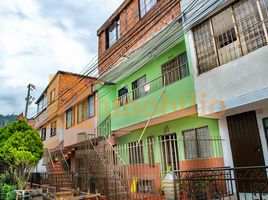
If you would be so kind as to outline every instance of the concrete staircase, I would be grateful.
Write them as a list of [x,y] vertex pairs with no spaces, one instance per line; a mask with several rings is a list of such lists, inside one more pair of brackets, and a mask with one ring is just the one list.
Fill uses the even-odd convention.
[[[73,186],[73,174],[67,172],[63,169],[63,165],[64,161],[65,160],[61,159],[57,161],[56,161],[48,162],[46,166],[47,171],[49,175],[48,179],[50,187],[51,186],[63,188],[72,188]],[[51,163],[53,162],[53,164]]]
[[93,181],[95,183],[95,187],[98,192],[106,196],[110,199],[115,200],[122,200],[129,199],[129,190],[128,183],[123,180],[119,172],[113,162],[113,159],[111,155],[107,154],[107,152],[112,152],[112,148],[108,142],[104,139],[99,139],[96,141],[89,141],[90,145],[88,151],[87,161],[87,165],[88,173],[85,177],[90,177]]

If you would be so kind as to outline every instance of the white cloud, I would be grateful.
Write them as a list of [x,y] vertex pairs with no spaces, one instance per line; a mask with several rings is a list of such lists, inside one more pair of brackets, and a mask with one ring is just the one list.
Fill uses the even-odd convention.
[[[99,27],[108,17],[122,2],[122,0],[100,0],[96,1],[90,0],[82,0],[78,1],[68,0],[57,1],[51,0],[42,1],[36,0],[10,0],[8,1],[0,1],[0,77],[0,114],[7,114],[13,112],[19,113],[23,111],[24,103],[24,97],[26,94],[26,87],[30,82],[36,85],[39,93],[42,93],[41,89],[45,87],[48,81],[48,75],[54,73],[59,69],[79,73],[84,67],[97,53],[97,39],[96,32]],[[51,3],[47,7],[42,3]],[[68,13],[76,9],[71,16]],[[67,12],[60,12],[60,10],[65,11]],[[55,12],[53,16],[52,10]],[[2,105],[8,105],[3,107]]]

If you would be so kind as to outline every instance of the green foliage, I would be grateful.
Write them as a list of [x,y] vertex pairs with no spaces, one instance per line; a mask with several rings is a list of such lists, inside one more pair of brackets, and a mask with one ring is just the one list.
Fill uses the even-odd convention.
[[16,184],[15,186],[12,182],[12,178],[9,173],[6,172],[5,174],[1,174],[0,177],[0,192],[1,196],[0,198],[1,200],[1,197],[8,200],[14,200],[16,195],[14,191],[16,188],[17,190]]
[[28,130],[34,130],[30,125],[29,126],[25,120],[20,120],[15,122],[14,122],[6,126],[5,127],[0,129],[0,148],[2,147],[9,137],[11,137],[14,133],[18,131],[23,132],[27,131]]
[[5,184],[3,185],[1,190],[4,191],[1,193],[5,194],[6,200],[15,200],[16,196],[16,194],[14,190],[16,190],[16,186],[14,185]]
[[[9,184],[13,183],[12,182],[12,178],[8,172],[4,172],[6,173],[0,174],[0,186],[6,183]],[[0,188],[1,190],[1,186]]]
[[6,162],[10,167],[10,171],[14,174],[15,180],[18,185],[19,189],[24,189],[27,182],[33,169],[38,163],[42,157],[44,152],[43,148],[43,144],[39,135],[37,131],[30,126],[24,120],[20,120],[11,124],[0,130],[0,158]]
[[28,130],[25,132],[16,132],[6,141],[4,145],[0,150],[1,157],[9,164],[12,165],[18,165],[22,164],[30,166],[31,165],[37,165],[40,159],[42,158],[43,154],[43,144],[38,134],[35,130]]

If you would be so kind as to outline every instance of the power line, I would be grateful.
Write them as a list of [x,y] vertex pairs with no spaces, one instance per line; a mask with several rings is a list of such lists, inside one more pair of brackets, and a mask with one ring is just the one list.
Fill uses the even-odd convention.
[[[98,65],[96,65],[96,68],[91,70],[92,71],[96,70],[97,69]],[[92,84],[94,84],[93,82]],[[189,6],[190,6],[190,5],[189,4]]]
[[[95,70],[94,68],[90,70],[92,71],[96,70],[98,67],[98,66],[97,64]],[[199,15],[197,16],[193,19],[192,20],[192,21],[196,19],[196,17],[200,16]],[[209,6],[210,8],[213,4]],[[185,30],[185,32],[187,31],[189,30]],[[93,83],[95,82],[91,83],[91,84],[95,84]],[[196,2],[197,1],[193,2],[196,3]],[[180,35],[179,39],[181,37]],[[182,34],[184,34],[183,32]],[[207,7],[207,9],[208,9],[208,8]],[[189,23],[189,22],[188,21],[188,23]],[[178,38],[177,37],[177,39],[178,39]],[[160,45],[161,45],[161,44],[160,43]],[[166,48],[166,47],[165,46],[165,48]]]
[[[91,72],[94,72],[98,69],[99,65],[99,63],[94,64],[96,63],[94,63],[92,66],[88,67],[89,69],[83,74],[85,75],[81,75],[86,77],[82,77],[80,81],[79,79],[77,83],[75,83],[75,85],[81,81],[89,75],[93,73]],[[66,93],[69,91],[66,91],[66,92],[62,94],[62,96]],[[87,65],[86,66],[82,71],[86,68],[89,64]],[[139,10],[136,12],[139,13]],[[168,8],[167,6],[166,10]],[[93,69],[91,68],[94,67]],[[60,98],[59,96],[58,98]],[[91,69],[93,70],[90,70]]]

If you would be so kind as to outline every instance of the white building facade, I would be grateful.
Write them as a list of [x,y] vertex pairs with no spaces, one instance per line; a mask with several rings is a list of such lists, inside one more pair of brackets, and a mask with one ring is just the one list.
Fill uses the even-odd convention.
[[[207,118],[218,118],[220,133],[223,140],[224,138],[223,149],[225,166],[233,168],[260,166],[266,167],[266,174],[268,163],[268,45],[268,0],[212,1],[190,1],[182,0],[182,10],[184,10],[184,26],[188,42],[188,51],[192,59],[198,109],[198,115]],[[192,4],[194,5],[192,9],[186,10]]]

